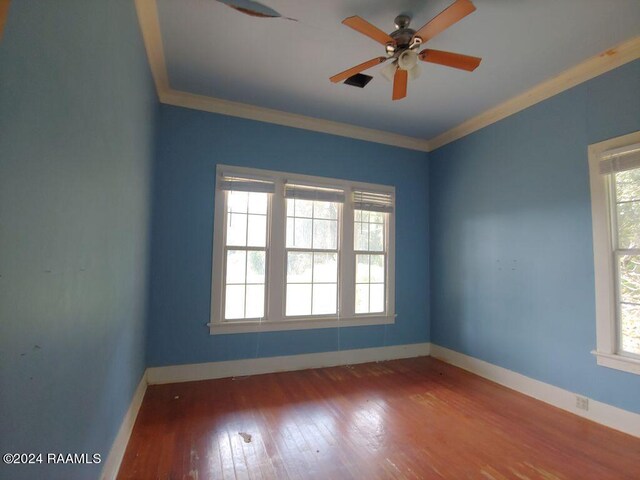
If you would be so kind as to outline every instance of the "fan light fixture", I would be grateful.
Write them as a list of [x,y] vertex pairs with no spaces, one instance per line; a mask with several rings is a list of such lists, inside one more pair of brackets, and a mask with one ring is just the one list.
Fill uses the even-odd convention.
[[470,0],[455,0],[452,4],[421,27],[417,31],[410,28],[411,18],[405,14],[398,15],[395,20],[396,30],[388,34],[376,27],[359,16],[352,16],[344,19],[342,23],[377,42],[384,46],[386,55],[377,57],[350,68],[331,77],[330,81],[334,83],[341,82],[354,75],[381,64],[390,61],[387,65],[381,69],[382,76],[393,83],[392,100],[399,100],[406,97],[408,80],[418,78],[420,74],[420,68],[417,61],[432,63],[467,71],[474,71],[480,64],[482,58],[450,52],[431,49],[424,49],[418,53],[419,49],[427,42],[477,9]]
[[390,82],[392,81],[397,67],[396,62],[388,63],[388,64],[379,70],[381,74],[386,80]]
[[420,69],[417,63],[418,61],[418,53],[413,50],[406,50],[399,56],[397,64],[399,68],[408,71],[409,79],[413,80],[420,76]]
[[418,55],[415,51],[407,50],[400,55],[397,61],[392,62],[383,67],[380,71],[381,75],[389,82],[393,81],[396,69],[399,68],[408,72],[409,79],[413,80],[419,78],[421,71],[419,66],[417,63],[418,59]]
[[418,56],[416,52],[411,50],[406,50],[398,57],[398,67],[405,70],[409,71],[417,66],[417,62]]

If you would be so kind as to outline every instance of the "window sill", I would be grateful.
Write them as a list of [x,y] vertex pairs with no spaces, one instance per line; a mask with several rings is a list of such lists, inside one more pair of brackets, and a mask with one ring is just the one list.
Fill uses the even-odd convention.
[[361,316],[345,318],[316,318],[312,317],[273,321],[239,321],[209,324],[211,335],[240,333],[299,330],[329,328],[382,325],[391,324],[395,323],[395,315],[389,316]]
[[597,364],[606,367],[640,375],[640,359],[625,356],[621,355],[594,351],[590,352],[597,357]]

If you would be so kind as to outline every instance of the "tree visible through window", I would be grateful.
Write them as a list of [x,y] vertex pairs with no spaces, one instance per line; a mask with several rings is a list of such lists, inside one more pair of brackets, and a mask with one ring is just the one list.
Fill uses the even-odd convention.
[[286,316],[317,315],[337,315],[338,259],[338,221],[339,203],[288,198],[286,208],[287,215],[286,234],[287,263]]
[[395,323],[395,191],[393,187],[337,179],[222,165],[218,165],[214,209],[212,285],[210,334],[382,325]]
[[238,191],[228,191],[227,196],[226,253],[226,264],[225,319],[260,318],[264,317],[265,295],[265,271],[267,236],[267,218],[268,202],[267,193],[262,193]]
[[618,285],[619,348],[624,352],[640,355],[640,169],[629,170],[616,172],[611,182],[611,186],[615,200],[612,214],[615,218],[614,244],[617,261]]
[[354,210],[354,248],[356,260],[356,278],[355,311],[358,314],[383,312],[385,308],[385,241],[384,237],[385,227],[385,213],[365,210]]
[[593,239],[595,298],[596,348],[592,353],[596,356],[598,365],[640,375],[640,131],[588,145]]

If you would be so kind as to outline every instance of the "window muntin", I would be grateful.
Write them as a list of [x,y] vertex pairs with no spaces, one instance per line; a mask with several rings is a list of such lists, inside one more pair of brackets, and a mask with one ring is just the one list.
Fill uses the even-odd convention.
[[[394,306],[395,221],[393,207],[395,194],[392,187],[234,166],[218,165],[214,210],[212,288],[210,334],[216,334],[389,324],[395,323]],[[384,296],[385,312],[355,314],[356,274],[356,258],[354,250],[354,209],[385,212],[384,251],[363,251],[363,255],[386,255],[384,264],[385,290]],[[265,214],[264,208],[259,209],[252,207],[249,198],[234,198],[230,192],[268,193],[264,242],[261,219],[249,216]],[[287,279],[289,275],[290,297],[305,299],[299,309],[292,308],[293,315],[287,315]],[[376,226],[372,230],[372,246],[367,248],[376,249]],[[262,302],[251,303],[256,289]],[[227,288],[229,292],[229,315],[226,315]],[[375,281],[376,258],[373,258],[372,275]],[[295,205],[288,210],[289,200],[295,200]],[[264,280],[261,265],[264,257]],[[231,271],[227,273],[227,264],[231,265]]]
[[267,253],[267,229],[269,202],[268,194],[260,192],[232,191],[226,191],[226,228],[225,243],[224,316],[225,320],[256,319],[264,317],[265,306],[266,265]]
[[379,252],[383,252],[385,245],[385,214],[381,212],[368,211],[355,209],[354,212],[354,251]]
[[619,353],[629,355],[640,356],[640,168],[629,170],[617,171],[608,176],[609,180],[612,232],[612,242],[616,267],[615,272],[615,281],[617,293],[616,316],[616,324],[617,346]]
[[356,272],[355,313],[360,314],[380,313],[385,311],[386,289],[386,260],[385,235],[386,213],[355,209],[354,214],[354,248]]
[[636,353],[638,346],[638,288],[637,275],[640,252],[639,247],[639,225],[637,212],[640,170],[640,131],[590,145],[588,149],[593,239],[595,296],[596,349],[591,352],[596,356],[598,365],[640,375],[640,354]]
[[299,316],[336,315],[338,311],[338,236],[340,204],[335,202],[286,198],[286,302],[285,313],[286,317]]
[[299,200],[295,198],[287,198],[287,215],[286,244],[287,248],[326,250],[337,250],[338,238],[338,217],[339,203],[331,202],[307,200]]

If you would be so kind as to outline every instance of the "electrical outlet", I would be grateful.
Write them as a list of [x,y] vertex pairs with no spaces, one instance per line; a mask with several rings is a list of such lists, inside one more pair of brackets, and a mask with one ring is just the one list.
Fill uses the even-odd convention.
[[576,407],[579,409],[585,410],[589,411],[589,400],[588,398],[576,395]]

